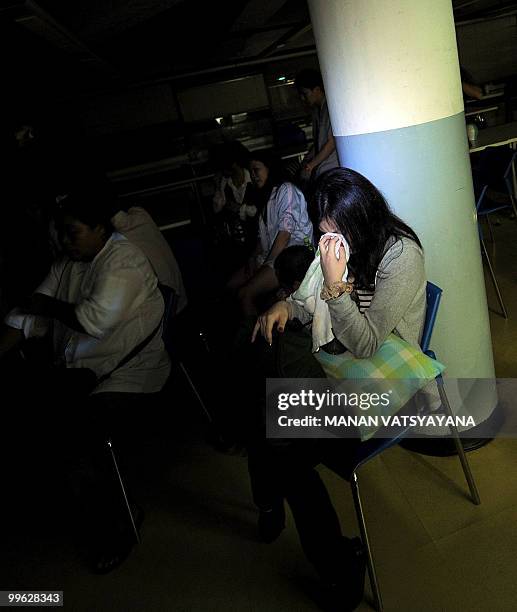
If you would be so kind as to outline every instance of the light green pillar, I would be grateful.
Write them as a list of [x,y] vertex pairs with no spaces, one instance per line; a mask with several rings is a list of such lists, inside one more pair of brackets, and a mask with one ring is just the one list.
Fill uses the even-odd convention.
[[[308,0],[334,134],[341,164],[361,172],[383,192],[393,210],[416,230],[424,247],[428,279],[441,287],[444,293],[431,345],[446,365],[448,378],[494,378],[494,369],[488,313],[477,226],[452,7],[450,0]],[[488,418],[498,401],[494,391],[478,399],[477,420]]]

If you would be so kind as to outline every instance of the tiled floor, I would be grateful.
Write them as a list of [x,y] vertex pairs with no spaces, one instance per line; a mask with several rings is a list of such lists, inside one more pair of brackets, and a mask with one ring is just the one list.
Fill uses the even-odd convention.
[[[171,402],[165,409],[184,415],[177,422],[169,418],[167,427],[159,427],[132,456],[134,490],[147,511],[140,545],[118,571],[103,577],[89,575],[63,527],[67,507],[43,513],[37,502],[12,526],[4,524],[0,569],[0,588],[61,589],[65,594],[65,609],[77,612],[105,611],[298,612],[319,610],[310,595],[316,579],[302,553],[291,517],[280,539],[270,546],[257,542],[255,532],[255,513],[250,497],[245,457],[219,454],[204,443],[195,402]],[[515,478],[517,439],[498,439],[468,455],[483,501],[479,507],[471,504],[457,457],[436,458],[414,454],[396,446],[365,466],[360,474],[364,505],[386,610],[400,612],[514,611],[517,607],[517,487]],[[501,377],[517,377],[517,222],[504,217],[502,225],[495,227],[497,246],[494,260],[510,316],[508,322],[494,312],[490,313],[497,373]],[[347,534],[357,533],[349,487],[327,470],[321,469]],[[360,610],[372,610],[369,583]],[[487,280],[489,303],[497,311],[497,301]]]

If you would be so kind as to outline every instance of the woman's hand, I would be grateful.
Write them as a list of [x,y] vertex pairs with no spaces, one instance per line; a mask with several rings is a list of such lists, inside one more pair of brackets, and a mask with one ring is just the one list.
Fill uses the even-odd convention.
[[302,174],[306,177],[310,177],[313,171],[315,166],[312,162],[306,162],[302,167]]
[[[324,278],[325,283],[329,288],[332,283],[341,281],[347,266],[347,262],[345,250],[339,238],[326,236],[324,235],[319,242],[320,256],[320,263]],[[335,248],[339,242],[339,259],[336,257]]]
[[275,324],[279,333],[283,333],[286,324],[290,317],[290,311],[288,303],[285,301],[280,301],[275,304],[267,311],[258,318],[252,335],[251,342],[254,342],[259,331],[269,344],[272,345],[272,332]]

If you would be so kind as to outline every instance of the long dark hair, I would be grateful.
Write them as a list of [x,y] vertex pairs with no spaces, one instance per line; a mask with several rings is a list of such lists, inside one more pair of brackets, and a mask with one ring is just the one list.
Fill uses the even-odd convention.
[[391,211],[384,197],[374,185],[362,175],[348,168],[335,168],[324,173],[316,180],[314,196],[320,220],[328,219],[333,221],[348,241],[352,252],[349,261],[349,268],[354,277],[357,286],[363,288],[371,287],[374,283],[377,271],[388,246],[389,239],[406,237],[412,240],[422,249],[421,243],[413,230]]
[[210,150],[209,155],[213,168],[218,172],[226,170],[231,168],[233,163],[236,163],[239,167],[248,169],[250,157],[250,151],[239,141],[228,141],[228,142],[217,144]]
[[250,157],[250,162],[254,161],[258,161],[264,164],[268,169],[268,179],[262,188],[258,189],[254,186],[251,190],[250,197],[265,221],[267,220],[267,204],[274,188],[279,186],[288,180],[279,158],[272,150],[260,150],[251,152]]

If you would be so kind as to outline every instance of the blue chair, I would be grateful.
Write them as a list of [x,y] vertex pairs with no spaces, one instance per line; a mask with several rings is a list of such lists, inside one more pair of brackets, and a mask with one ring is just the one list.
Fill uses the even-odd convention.
[[[506,209],[512,209],[514,216],[517,216],[517,208],[513,188],[513,170],[517,153],[508,148],[494,147],[487,147],[480,155],[480,160],[473,170],[473,179],[476,198],[476,207],[478,218],[486,218],[492,241],[495,241],[490,220],[490,215],[498,211]],[[487,202],[487,188],[492,186],[505,189],[510,203]]]
[[[478,223],[478,232],[481,246],[482,254],[485,258],[501,310],[505,319],[509,319],[504,302],[495,274],[489,254],[486,245],[480,220],[484,217],[486,217],[493,244],[494,238],[491,225],[489,219],[489,214],[508,207],[505,203],[500,205],[496,204],[491,206],[485,203],[485,198],[488,187],[488,184],[482,185],[474,178],[474,188],[476,199],[476,208]],[[507,170],[511,173],[512,165],[510,162]],[[511,190],[509,190],[510,195],[511,197]]]
[[515,205],[515,194],[513,188],[513,168],[517,154],[517,152],[509,147],[489,146],[484,149],[479,155],[478,161],[473,163],[473,179],[481,184],[487,184],[498,191],[506,191],[509,199],[509,203],[498,204],[494,203],[497,208],[512,208],[514,212],[517,212]]
[[[334,458],[324,461],[325,465],[340,476],[350,482],[354,504],[362,541],[367,555],[367,566],[376,608],[379,612],[384,610],[365,521],[359,487],[357,472],[359,468],[384,451],[400,442],[403,437],[409,431],[410,427],[401,427],[393,434],[390,428],[390,438],[376,437],[359,444],[355,455],[352,460],[347,466],[343,466]],[[426,291],[427,304],[425,321],[421,344],[422,351],[431,358],[436,358],[434,353],[429,349],[429,345],[439,306],[442,290],[428,281]],[[450,430],[472,498],[473,504],[480,505],[480,499],[460,437],[455,426],[451,426]],[[441,408],[447,416],[453,416],[445,391],[441,374],[436,378],[441,404]]]
[[513,154],[508,164],[503,176],[508,194],[513,212],[516,218],[517,216],[517,206],[515,197],[516,195],[514,191],[513,177],[516,170],[515,165],[517,158],[517,151],[513,151]]

